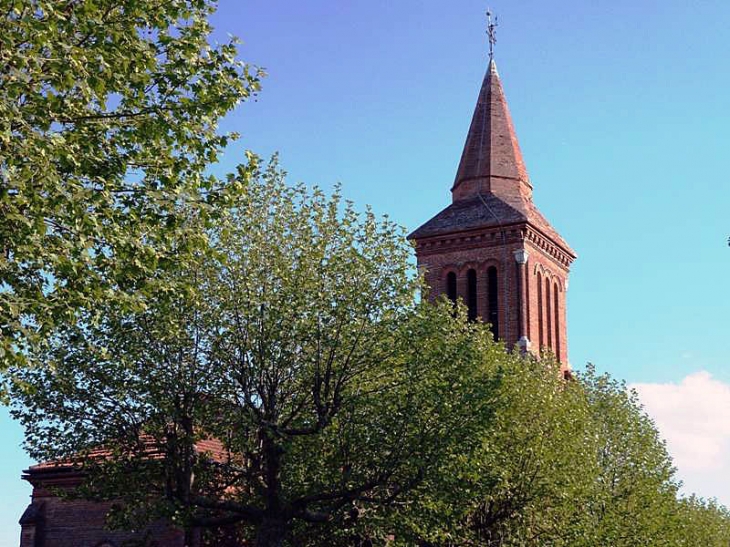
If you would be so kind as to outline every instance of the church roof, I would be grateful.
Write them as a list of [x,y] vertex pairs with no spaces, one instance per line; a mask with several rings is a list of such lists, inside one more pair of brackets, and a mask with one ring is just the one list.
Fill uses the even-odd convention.
[[452,190],[473,179],[498,177],[529,185],[529,179],[516,135],[495,61],[491,59],[478,98]]
[[512,206],[498,197],[490,194],[479,196],[454,202],[409,235],[408,239],[419,239],[482,228],[503,226],[520,223],[529,223],[574,257],[575,253],[567,243],[550,224],[531,201],[518,208]]
[[409,235],[409,239],[418,239],[474,229],[495,227],[518,223],[528,223],[538,230],[571,255],[576,254],[538,210],[532,200],[532,189],[507,104],[504,92],[494,60],[491,60],[483,81],[452,189],[453,203]]
[[[111,455],[111,449],[103,447],[92,450],[84,457],[47,461],[38,463],[25,470],[23,478],[27,480],[32,477],[47,474],[61,473],[69,475],[83,475],[82,467],[85,462],[103,461]],[[231,454],[220,440],[212,438],[198,440],[193,447],[197,453],[208,455],[213,462],[224,463],[231,459]],[[164,455],[154,438],[149,435],[143,435],[141,439],[143,447],[143,456],[152,460],[164,459]]]
[[409,238],[417,239],[465,230],[475,229],[486,226],[510,224],[527,221],[525,215],[493,195],[485,194],[482,201],[479,196],[454,202],[416,230],[410,234]]

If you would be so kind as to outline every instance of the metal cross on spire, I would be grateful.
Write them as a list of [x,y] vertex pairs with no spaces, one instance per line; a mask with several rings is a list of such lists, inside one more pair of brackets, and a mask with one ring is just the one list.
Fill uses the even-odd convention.
[[487,33],[489,41],[489,56],[492,61],[494,54],[494,46],[496,43],[496,29],[498,25],[498,20],[496,16],[492,20],[492,13],[489,8],[486,13],[487,17]]

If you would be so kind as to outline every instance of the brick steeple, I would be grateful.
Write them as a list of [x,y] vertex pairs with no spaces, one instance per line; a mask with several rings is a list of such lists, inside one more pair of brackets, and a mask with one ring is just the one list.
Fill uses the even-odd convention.
[[418,265],[431,289],[431,298],[444,294],[453,300],[462,299],[473,319],[479,318],[491,324],[493,334],[508,345],[539,354],[545,351],[553,352],[567,370],[568,366],[566,314],[566,296],[569,268],[576,254],[539,211],[532,200],[532,185],[527,172],[495,62],[490,56],[452,189],[452,203],[408,236],[415,243]]

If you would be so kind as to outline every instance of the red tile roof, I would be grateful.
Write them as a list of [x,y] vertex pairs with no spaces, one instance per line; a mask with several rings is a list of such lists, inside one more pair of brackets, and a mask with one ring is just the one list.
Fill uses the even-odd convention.
[[[79,467],[85,461],[92,460],[100,460],[109,457],[111,450],[106,448],[99,448],[91,451],[82,457],[65,459],[39,463],[29,467],[24,473],[30,475],[44,472],[55,471],[65,471],[72,470]],[[218,439],[205,439],[197,442],[195,448],[198,453],[206,453],[210,455],[213,461],[220,462],[227,462],[230,458],[230,453]],[[145,457],[152,459],[160,459],[164,458],[164,453],[159,447],[155,446],[151,436],[147,436],[143,439],[147,444],[145,451]]]

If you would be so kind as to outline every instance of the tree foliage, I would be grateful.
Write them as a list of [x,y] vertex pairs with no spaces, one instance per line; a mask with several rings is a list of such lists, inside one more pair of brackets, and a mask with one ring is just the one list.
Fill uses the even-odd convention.
[[705,500],[693,495],[680,500],[679,514],[678,535],[684,538],[683,546],[697,546],[720,547],[730,544],[730,511],[725,507],[719,504],[714,500]]
[[131,308],[114,298],[100,304],[100,309],[79,314],[77,323],[59,325],[48,343],[28,355],[33,366],[13,368],[13,413],[26,428],[26,445],[36,459],[70,461],[87,472],[87,481],[74,495],[118,502],[111,522],[135,530],[161,516],[191,531],[202,528],[212,543],[218,533],[254,541],[259,545],[338,545],[509,546],[677,545],[720,544],[730,531],[726,509],[694,498],[679,500],[671,461],[654,425],[626,386],[588,368],[571,382],[563,380],[554,361],[519,355],[492,341],[487,325],[468,321],[463,307],[417,299],[421,281],[411,275],[410,249],[396,226],[319,192],[288,186],[274,163],[267,168],[248,166],[229,179],[236,196],[211,224],[189,213],[185,234],[195,230],[206,244],[148,279],[143,305]]
[[557,363],[505,354],[499,357],[495,373],[499,376],[493,417],[470,431],[470,439],[460,445],[459,452],[444,460],[434,483],[426,482],[414,494],[408,509],[397,516],[398,545],[459,546],[562,546],[721,545],[730,531],[730,522],[726,508],[694,498],[678,499],[678,485],[668,453],[653,423],[643,410],[634,392],[628,391],[625,384],[596,373],[592,365],[567,383],[559,377]]
[[217,123],[227,111],[259,89],[259,72],[236,59],[236,42],[214,47],[209,44],[211,3],[207,0],[96,0],[1,0],[0,5],[0,267],[0,366],[23,360],[30,345],[44,342],[56,323],[73,322],[78,309],[92,310],[99,302],[115,298],[134,303],[147,275],[181,251],[180,240],[193,247],[198,243],[192,233],[184,239],[179,232],[185,228],[179,203],[197,204],[201,216],[216,211],[207,207],[220,198],[221,186],[204,172],[232,136],[216,134]]
[[[492,343],[460,315],[454,318],[448,305],[435,306],[416,300],[419,281],[410,274],[410,249],[399,229],[387,220],[379,221],[370,212],[358,215],[350,204],[286,185],[273,165],[253,178],[246,168],[228,182],[245,188],[215,224],[206,226],[193,218],[209,245],[175,267],[157,271],[142,307],[133,310],[113,299],[55,331],[54,337],[31,358],[35,367],[14,369],[15,416],[25,425],[27,445],[35,459],[68,459],[82,463],[89,476],[83,495],[124,502],[117,521],[128,525],[163,516],[188,527],[218,527],[234,523],[253,530],[260,545],[277,545],[286,537],[306,537],[309,526],[327,522],[348,535],[378,534],[385,509],[437,470],[442,455],[453,452],[469,428],[488,418],[488,400],[496,379],[479,362]],[[224,444],[215,460],[195,447],[211,437]],[[109,447],[101,458],[99,447]],[[361,510],[370,516],[355,518]]]

